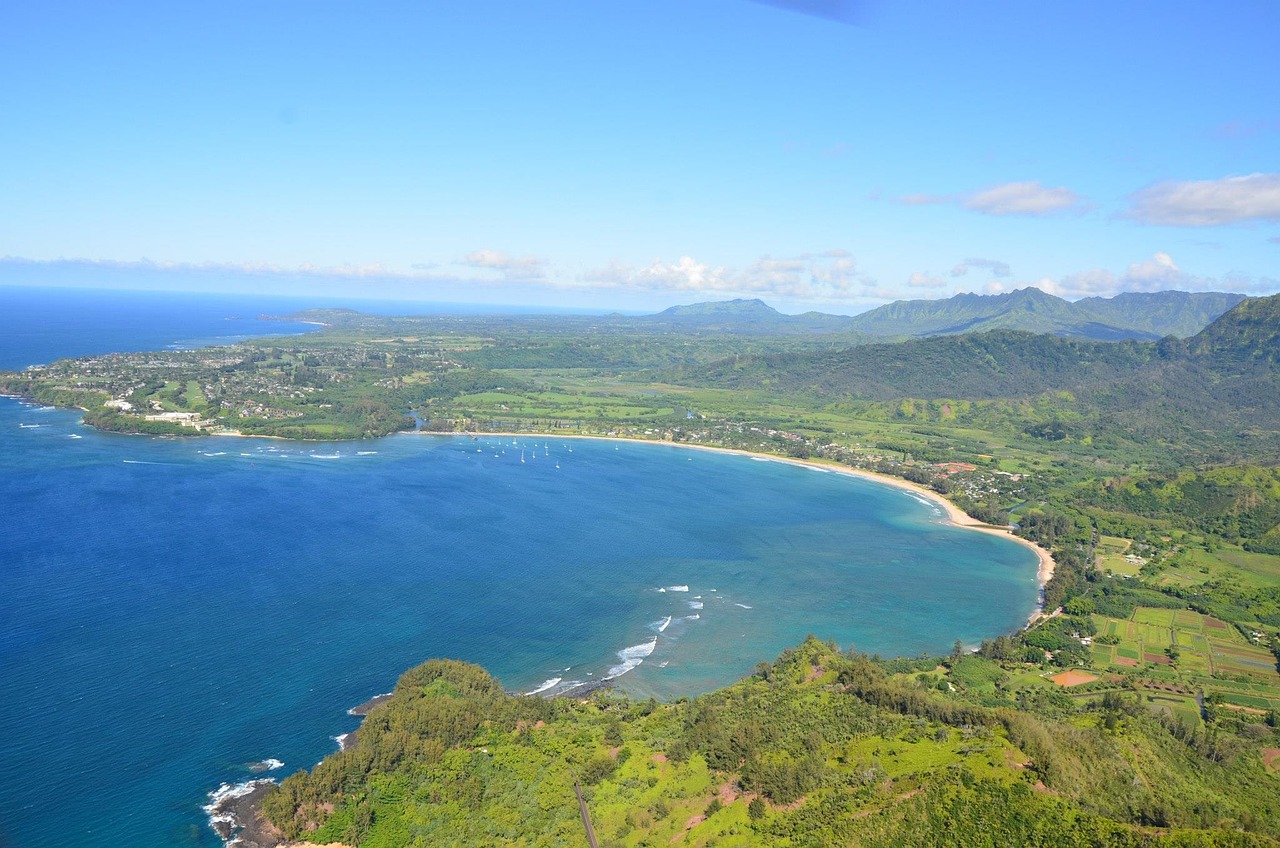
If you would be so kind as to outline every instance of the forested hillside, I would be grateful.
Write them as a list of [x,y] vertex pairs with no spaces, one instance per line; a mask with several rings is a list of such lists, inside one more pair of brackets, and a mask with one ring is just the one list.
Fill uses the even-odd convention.
[[262,807],[285,837],[363,846],[538,845],[587,844],[573,784],[579,782],[601,845],[986,846],[1267,846],[1280,837],[1280,779],[1239,742],[1190,733],[1150,713],[1133,692],[1111,687],[1079,700],[1019,677],[1023,664],[971,657],[881,662],[810,639],[741,683],[690,701],[659,705],[602,694],[583,702],[507,696],[482,669],[450,661],[433,660],[403,675],[390,701],[371,712],[350,746],[310,771],[289,777]]

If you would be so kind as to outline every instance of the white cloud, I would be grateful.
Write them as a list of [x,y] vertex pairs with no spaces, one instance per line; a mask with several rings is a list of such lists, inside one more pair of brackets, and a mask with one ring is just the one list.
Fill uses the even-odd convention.
[[500,272],[506,280],[541,280],[544,276],[543,270],[545,262],[535,256],[513,257],[501,251],[490,249],[483,249],[468,253],[461,264],[467,267]]
[[919,193],[901,196],[899,199],[900,202],[907,205],[925,205],[942,204],[955,202],[957,198],[952,195],[937,195]]
[[965,276],[971,268],[987,269],[994,277],[1007,277],[1011,275],[1011,267],[1003,261],[980,258],[966,258],[963,262],[956,265],[950,272],[952,277]]
[[1037,182],[1013,182],[989,188],[971,195],[963,201],[963,205],[972,210],[991,215],[1025,215],[1036,216],[1052,214],[1079,207],[1084,198],[1063,187],[1049,188]]
[[865,290],[875,282],[859,272],[853,259],[845,251],[831,250],[818,255],[807,254],[789,258],[760,257],[741,270],[711,265],[686,256],[674,261],[655,259],[646,266],[634,267],[618,262],[586,273],[580,279],[581,287],[700,293],[711,295],[772,296],[792,299],[845,300],[866,297]]
[[687,255],[672,263],[665,263],[658,259],[654,259],[649,266],[639,269],[633,279],[639,282],[642,288],[654,288],[681,291],[725,291],[733,289],[727,269],[720,267],[715,267],[698,261]]
[[1165,289],[1170,284],[1186,281],[1190,276],[1180,270],[1168,253],[1156,252],[1150,259],[1130,265],[1126,277],[1126,281],[1145,287],[1140,290],[1160,290],[1148,288],[1155,285]]
[[1214,226],[1250,221],[1280,221],[1280,173],[1256,173],[1248,175],[1201,181],[1168,181],[1145,188],[1132,195],[1129,216],[1144,223],[1191,227]]
[[1064,187],[1051,188],[1034,181],[1005,183],[967,194],[955,195],[941,195],[920,193],[901,196],[899,202],[910,205],[958,204],[966,208],[983,214],[999,216],[1044,216],[1069,211],[1082,211],[1087,208],[1083,197]]
[[923,272],[913,272],[908,279],[906,285],[910,288],[938,288],[945,285],[946,281],[942,278],[933,276]]

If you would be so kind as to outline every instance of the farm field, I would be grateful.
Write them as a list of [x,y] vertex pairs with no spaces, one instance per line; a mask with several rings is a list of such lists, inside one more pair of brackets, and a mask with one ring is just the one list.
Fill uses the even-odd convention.
[[[1141,670],[1156,686],[1203,689],[1207,692],[1220,692],[1224,703],[1256,710],[1280,709],[1280,675],[1276,669],[1276,660],[1269,650],[1249,642],[1237,628],[1195,611],[1138,607],[1127,620],[1094,615],[1097,637],[1117,637],[1117,645],[1100,644],[1095,640],[1090,649],[1094,667]],[[1186,697],[1162,694],[1157,696],[1181,703]]]

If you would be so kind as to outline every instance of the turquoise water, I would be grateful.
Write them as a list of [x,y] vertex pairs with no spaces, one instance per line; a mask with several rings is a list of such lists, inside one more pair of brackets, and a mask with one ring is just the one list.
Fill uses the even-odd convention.
[[937,508],[889,487],[776,462],[666,446],[582,440],[399,436],[359,442],[308,444],[241,438],[164,439],[95,433],[81,425],[76,414],[0,399],[0,512],[4,527],[0,597],[0,674],[11,715],[0,772],[0,846],[218,845],[200,807],[218,784],[250,779],[249,764],[272,757],[286,763],[275,775],[310,766],[336,746],[332,738],[357,726],[345,709],[391,687],[401,670],[430,656],[451,656],[482,663],[514,691],[610,677],[625,691],[667,697],[695,693],[732,681],[809,633],[887,655],[946,651],[957,638],[968,643],[1018,627],[1036,602],[1035,556],[1011,541],[941,525]]

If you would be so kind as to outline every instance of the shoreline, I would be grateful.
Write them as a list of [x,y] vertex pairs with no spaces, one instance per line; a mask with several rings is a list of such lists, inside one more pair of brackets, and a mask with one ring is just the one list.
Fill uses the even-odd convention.
[[904,479],[845,465],[829,460],[800,459],[750,451],[744,449],[646,439],[578,434],[545,434],[510,432],[466,431],[450,433],[419,431],[401,431],[398,435],[421,436],[469,436],[473,438],[484,436],[521,438],[566,439],[587,439],[656,445],[737,455],[764,461],[774,461],[848,476],[881,483],[924,498],[944,510],[945,522],[961,528],[1006,538],[1031,550],[1037,557],[1037,580],[1039,595],[1036,605],[1027,618],[1027,627],[1048,615],[1043,604],[1044,589],[1054,573],[1056,565],[1050,553],[1035,543],[1017,536],[1010,526],[991,525],[973,518],[940,494],[919,484]]

